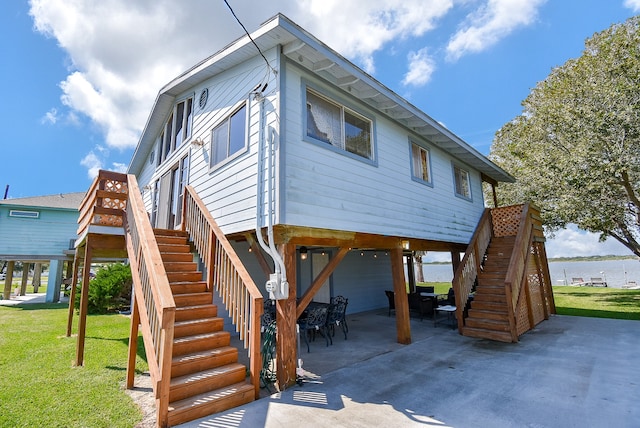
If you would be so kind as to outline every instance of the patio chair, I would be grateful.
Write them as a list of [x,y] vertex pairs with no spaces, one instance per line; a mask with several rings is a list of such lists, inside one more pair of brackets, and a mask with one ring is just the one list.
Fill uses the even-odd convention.
[[422,320],[426,314],[429,318],[433,316],[434,306],[433,298],[421,296],[419,292],[415,292],[408,295],[409,310],[413,310],[418,312],[421,320]]
[[447,297],[438,300],[438,306],[445,306],[447,305],[454,306],[456,305],[454,289],[451,287],[448,292]]
[[348,327],[346,321],[346,310],[348,303],[348,299],[343,296],[336,296],[332,298],[328,309],[327,322],[327,328],[329,335],[329,339],[332,345],[332,337],[335,336],[335,327],[339,326],[342,330],[346,341],[347,337]]
[[329,346],[329,337],[326,324],[328,312],[328,305],[315,305],[309,309],[306,318],[299,321],[300,334],[304,336],[303,337],[307,346],[308,352],[310,352],[309,342],[308,337],[310,333],[315,334],[316,331],[323,335],[326,341],[326,346]]
[[390,290],[385,290],[385,293],[388,299],[388,316],[390,316],[392,309],[395,313],[395,299],[394,292]]

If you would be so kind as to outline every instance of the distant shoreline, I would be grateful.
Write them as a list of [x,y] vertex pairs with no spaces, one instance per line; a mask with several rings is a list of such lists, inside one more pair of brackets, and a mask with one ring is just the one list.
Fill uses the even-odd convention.
[[[603,261],[626,260],[634,260],[638,261],[640,259],[634,255],[606,255],[604,256],[585,256],[567,257],[563,257],[549,258],[548,260],[550,263],[555,262],[580,262]],[[422,265],[450,265],[452,262],[423,262]]]

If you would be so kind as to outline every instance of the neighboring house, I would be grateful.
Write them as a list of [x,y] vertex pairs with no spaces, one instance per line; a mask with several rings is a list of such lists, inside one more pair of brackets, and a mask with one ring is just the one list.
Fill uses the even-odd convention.
[[[173,425],[244,403],[259,396],[259,379],[265,375],[260,362],[260,316],[267,296],[275,299],[273,314],[277,321],[276,372],[278,385],[284,389],[296,380],[296,321],[307,311],[342,295],[348,299],[347,313],[386,308],[388,289],[395,300],[397,342],[411,343],[407,281],[413,290],[412,257],[414,250],[450,252],[454,269],[455,311],[460,333],[511,342],[553,312],[540,219],[528,205],[486,210],[482,186],[514,181],[512,177],[450,131],[282,15],[274,16],[249,36],[242,37],[179,76],[160,90],[126,175],[101,171],[83,205],[77,250],[85,249],[85,271],[94,250],[124,251],[124,245],[113,237],[124,233],[135,285],[127,385],[133,387],[138,328],[142,330],[158,408],[158,425]],[[249,351],[250,365],[246,371],[229,352],[213,302],[226,307]],[[76,364],[81,366],[86,312],[81,306]],[[472,308],[467,305],[471,291],[476,290]],[[499,277],[486,283],[481,274]],[[244,384],[248,372],[252,385]],[[113,235],[106,233],[107,220]]]
[[[49,267],[46,302],[58,302],[64,263],[69,261],[67,271],[69,271],[74,254],[73,250],[77,227],[78,209],[86,192],[60,194],[0,200],[0,260],[8,262],[3,297],[8,300],[11,289],[11,282],[13,275],[13,266],[16,261],[21,261],[28,270],[28,266],[33,263],[35,272],[40,272],[41,263],[49,263]],[[23,276],[22,293],[26,284],[26,276]]]

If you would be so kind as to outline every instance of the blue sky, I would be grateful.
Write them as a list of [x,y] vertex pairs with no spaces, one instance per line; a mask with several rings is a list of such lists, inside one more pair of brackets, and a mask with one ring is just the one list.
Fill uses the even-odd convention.
[[[0,190],[12,198],[87,190],[97,169],[125,170],[158,90],[178,74],[243,34],[222,0],[194,0],[186,3],[167,0],[114,0],[92,1],[36,0],[26,1],[10,0],[3,4],[0,45],[3,59],[0,70],[6,101],[2,108],[3,136],[1,153]],[[250,31],[280,11],[433,117],[484,154],[488,154],[495,131],[521,112],[521,103],[538,81],[543,80],[553,68],[581,55],[585,39],[640,12],[640,0],[349,0],[273,0],[266,2],[229,0],[236,13]],[[627,253],[620,245],[602,244],[576,231],[569,230],[549,244],[549,255],[574,255],[598,253]]]

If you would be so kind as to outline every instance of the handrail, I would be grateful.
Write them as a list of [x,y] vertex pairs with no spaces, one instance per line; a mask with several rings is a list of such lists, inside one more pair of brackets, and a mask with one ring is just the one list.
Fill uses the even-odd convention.
[[157,426],[166,426],[168,419],[169,393],[175,315],[176,307],[152,227],[148,218],[135,176],[128,174],[129,199],[126,209],[125,226],[127,247],[134,285],[134,297],[140,316],[140,321],[148,364],[157,403]]
[[518,303],[523,284],[525,280],[531,245],[533,238],[534,230],[528,203],[523,206],[517,233],[512,253],[505,278],[505,290],[507,293],[507,303],[509,308],[510,320],[509,318],[512,337],[516,342],[518,337],[517,328],[517,322],[516,318],[518,309]]
[[185,186],[182,227],[184,231],[188,232],[196,249],[202,258],[207,271],[207,283],[209,290],[216,289],[223,301],[249,354],[251,381],[254,387],[256,399],[260,396],[260,372],[262,367],[260,349],[260,319],[263,312],[263,296],[246,269],[230,243],[192,186]]
[[474,234],[466,250],[465,255],[455,271],[452,283],[456,300],[458,327],[462,334],[463,324],[464,308],[468,299],[477,276],[479,268],[492,236],[492,226],[491,222],[490,209],[485,209]]

